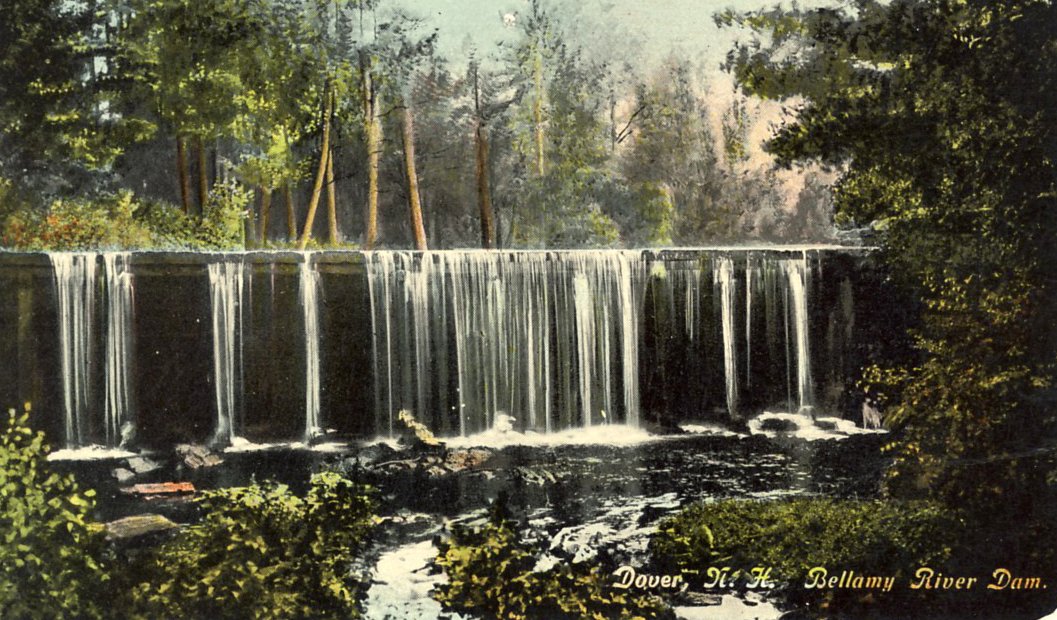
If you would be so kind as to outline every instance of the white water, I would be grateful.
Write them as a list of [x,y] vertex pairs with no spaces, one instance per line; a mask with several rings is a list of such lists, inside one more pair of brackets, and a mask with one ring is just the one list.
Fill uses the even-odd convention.
[[[813,417],[808,415],[778,412],[765,412],[748,421],[749,430],[753,434],[761,434],[771,438],[782,436],[787,437],[794,437],[810,441],[824,439],[839,439],[858,434],[885,433],[884,429],[866,429],[858,427],[853,421],[832,417]],[[763,424],[768,421],[780,422],[789,426],[791,430],[763,430]]]
[[787,260],[782,262],[787,275],[792,307],[793,329],[796,355],[797,385],[800,409],[802,410],[813,405],[813,394],[810,359],[808,301],[807,296],[809,270],[806,253],[804,258],[797,260]]
[[738,414],[737,344],[735,338],[735,287],[733,263],[730,258],[719,258],[718,264],[714,267],[715,273],[714,279],[720,288],[721,302],[721,321],[723,340],[723,356],[725,375],[726,401],[729,414],[735,418]]
[[[528,429],[541,432],[617,421],[639,423],[638,346],[644,267],[640,252],[459,252],[376,252],[366,254],[371,311],[376,416],[379,430],[392,434],[392,416],[401,409],[409,409],[434,430],[446,434],[465,435],[489,430],[499,412],[512,412]],[[449,402],[448,384],[457,386]]]
[[106,442],[107,446],[121,446],[130,438],[134,416],[131,398],[131,367],[133,348],[133,334],[134,286],[129,253],[103,253],[107,295],[107,322],[105,348],[105,399],[104,403]]
[[91,379],[93,340],[93,328],[96,257],[95,253],[50,253],[58,299],[60,351],[62,378],[64,414],[64,444],[68,449],[83,446],[88,438],[88,420],[92,398]]
[[300,299],[303,310],[304,336],[306,360],[305,367],[306,380],[305,395],[305,425],[304,438],[307,443],[322,432],[322,425],[320,413],[320,359],[319,346],[320,342],[318,297],[319,275],[311,261],[312,253],[306,253],[300,266]]
[[230,445],[236,443],[241,391],[242,367],[242,316],[244,277],[244,266],[239,258],[208,264],[212,318],[214,373],[217,419],[213,440],[215,444]]

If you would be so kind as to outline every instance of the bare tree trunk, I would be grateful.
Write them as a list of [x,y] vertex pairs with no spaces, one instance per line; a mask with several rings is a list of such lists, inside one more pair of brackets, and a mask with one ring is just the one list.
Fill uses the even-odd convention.
[[[244,246],[247,248],[252,247],[256,247],[257,243],[258,223],[260,215],[260,210],[257,206],[256,199],[248,204],[247,215],[243,222],[243,234]],[[260,196],[260,202],[263,203],[264,188],[258,187],[255,196]]]
[[205,148],[201,136],[195,136],[195,147],[197,159],[198,183],[198,198],[199,214],[204,215],[206,211],[206,205],[208,198],[208,172]]
[[402,112],[402,136],[405,166],[408,188],[408,196],[412,231],[414,238],[416,249],[420,251],[428,250],[428,246],[424,228],[422,210],[418,185],[417,171],[415,162],[414,141],[414,117],[409,105],[404,105]]
[[473,68],[474,86],[475,124],[475,176],[480,215],[481,236],[482,248],[489,249],[495,247],[495,226],[489,186],[488,171],[488,146],[485,125],[481,108],[479,80],[479,69],[475,61]]
[[288,233],[288,241],[292,242],[296,241],[298,237],[297,233],[296,212],[292,191],[288,181],[284,186],[284,196],[286,208]]
[[320,160],[315,179],[304,226],[298,246],[298,250],[304,250],[311,236],[315,216],[321,194],[330,153],[330,142],[331,120],[333,108],[333,94],[328,86],[325,90],[325,96],[322,142]]
[[177,136],[176,147],[177,145],[177,165],[182,207],[184,214],[190,214],[190,197],[191,191],[187,165],[185,136]]
[[488,174],[488,144],[483,123],[478,119],[475,133],[476,159],[476,164],[475,168],[477,193],[480,213],[481,237],[482,247],[488,249],[495,248],[495,229],[493,209],[491,200]]
[[367,126],[366,136],[367,140],[368,170],[367,220],[365,240],[365,249],[372,250],[377,242],[378,229],[379,172],[382,137],[380,124],[377,117],[378,100],[370,80],[369,73],[365,71],[365,98],[364,102]]
[[336,193],[334,167],[333,163],[334,157],[334,151],[332,147],[327,158],[326,177],[327,203],[328,225],[328,242],[332,245],[338,245],[338,228],[336,206]]
[[258,239],[262,245],[268,242],[268,235],[269,217],[272,194],[271,188],[261,187],[261,201],[259,223]]

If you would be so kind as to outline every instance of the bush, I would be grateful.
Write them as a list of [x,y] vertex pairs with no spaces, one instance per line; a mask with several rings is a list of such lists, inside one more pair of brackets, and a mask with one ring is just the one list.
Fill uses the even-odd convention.
[[534,570],[542,553],[519,539],[512,523],[504,518],[499,510],[494,510],[489,524],[479,529],[456,528],[452,542],[441,544],[437,562],[447,574],[447,582],[437,587],[433,596],[447,609],[487,618],[515,619],[536,618],[560,619],[585,618],[670,618],[675,616],[658,600],[648,596],[634,596],[612,587],[609,577],[599,567],[582,564],[560,564],[543,572]]
[[202,522],[186,529],[176,538],[158,547],[141,563],[140,582],[132,588],[133,608],[141,617],[256,618],[359,617],[364,588],[352,571],[353,561],[364,551],[373,525],[371,491],[335,473],[316,474],[304,499],[294,494],[285,486],[272,483],[205,492],[199,500],[206,511]]
[[150,229],[135,217],[142,205],[136,200],[131,192],[123,192],[94,199],[60,199],[52,203],[44,214],[27,207],[17,210],[8,215],[4,223],[3,241],[5,245],[24,250],[58,250],[63,251],[108,248],[130,248],[150,246],[152,237]]
[[243,248],[243,227],[251,192],[234,183],[216,185],[210,194],[204,213],[201,217],[186,214],[170,204],[140,199],[128,190],[95,198],[58,199],[42,211],[25,202],[5,199],[5,185],[0,185],[0,215],[3,219],[2,242],[4,246],[20,250],[68,251],[110,249],[162,249],[225,250]]
[[103,563],[106,549],[102,527],[90,523],[89,516],[94,507],[93,491],[80,492],[73,478],[49,472],[45,457],[47,450],[42,433],[34,433],[28,426],[28,412],[18,417],[12,409],[0,439],[0,618],[48,618],[63,617],[100,618],[103,614],[97,599],[109,579]]
[[[772,568],[771,577],[788,601],[803,608],[834,607],[844,612],[866,613],[872,602],[890,609],[907,609],[914,604],[908,585],[918,567],[928,566],[948,574],[952,549],[946,543],[962,534],[966,528],[938,504],[820,499],[798,499],[789,501],[766,502],[735,500],[695,505],[662,522],[649,546],[654,558],[664,569],[681,571],[690,584],[705,584],[709,566],[748,570],[757,567]],[[826,567],[831,576],[847,569],[863,576],[896,576],[898,585],[888,594],[865,590],[805,589],[810,568]],[[936,591],[928,591],[929,603],[936,604]],[[964,600],[965,591],[956,592]]]

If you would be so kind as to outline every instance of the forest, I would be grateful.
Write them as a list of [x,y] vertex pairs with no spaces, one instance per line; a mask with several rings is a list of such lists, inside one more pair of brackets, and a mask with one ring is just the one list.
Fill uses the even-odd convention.
[[[143,246],[266,247],[273,245],[432,248],[461,247],[645,247],[745,241],[817,241],[832,238],[827,176],[816,168],[780,178],[768,159],[750,158],[752,124],[768,122],[748,98],[732,86],[706,84],[699,61],[673,53],[655,64],[636,62],[633,35],[600,17],[579,14],[575,6],[534,0],[507,21],[508,37],[489,48],[466,46],[459,56],[439,51],[440,31],[424,16],[384,0],[125,1],[70,3],[19,0],[5,13],[0,47],[2,215],[4,245],[15,247]],[[125,217],[131,224],[112,231],[102,221]]]

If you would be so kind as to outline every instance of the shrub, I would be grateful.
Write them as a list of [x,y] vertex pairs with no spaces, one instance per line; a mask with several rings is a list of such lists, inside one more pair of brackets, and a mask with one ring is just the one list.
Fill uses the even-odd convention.
[[142,205],[128,191],[100,197],[94,200],[84,199],[60,199],[53,202],[43,214],[26,207],[12,213],[5,219],[3,237],[5,245],[28,250],[83,250],[103,248],[123,248],[148,246],[151,242],[151,231],[135,217]]
[[560,619],[585,618],[669,618],[675,616],[658,599],[643,595],[635,596],[612,587],[609,577],[599,567],[582,564],[562,564],[538,573],[535,568],[541,554],[539,550],[519,539],[513,524],[494,509],[489,524],[478,529],[456,528],[452,541],[441,544],[437,562],[447,574],[447,582],[437,587],[433,596],[447,609],[487,618],[515,619],[536,618]]
[[12,409],[0,439],[0,618],[46,618],[65,617],[98,618],[103,615],[97,598],[109,579],[103,563],[106,549],[103,528],[90,522],[89,516],[94,506],[93,491],[80,492],[73,478],[49,472],[45,458],[47,450],[42,433],[34,433],[28,426],[28,412],[18,417]]
[[305,498],[293,494],[286,486],[272,483],[205,492],[199,500],[206,512],[203,520],[153,551],[143,562],[141,580],[132,590],[134,612],[144,617],[253,618],[359,617],[360,600],[366,591],[351,570],[353,562],[365,549],[373,523],[371,490],[332,472],[314,475]]
[[[847,614],[852,609],[859,615],[876,612],[878,608],[897,616],[915,605],[937,604],[940,596],[936,591],[927,592],[928,601],[911,598],[921,592],[908,589],[917,568],[927,566],[951,575],[952,551],[949,542],[964,536],[966,527],[938,503],[910,503],[817,499],[766,502],[735,500],[696,504],[663,521],[649,546],[656,563],[668,570],[680,570],[690,584],[703,584],[711,580],[706,572],[709,567],[749,570],[755,567],[771,568],[771,579],[790,603],[805,608],[835,608]],[[863,576],[896,576],[897,584],[890,593],[865,590],[807,589],[808,571],[815,567],[826,567],[831,577],[847,570]],[[966,591],[958,591],[958,598],[966,599]]]

